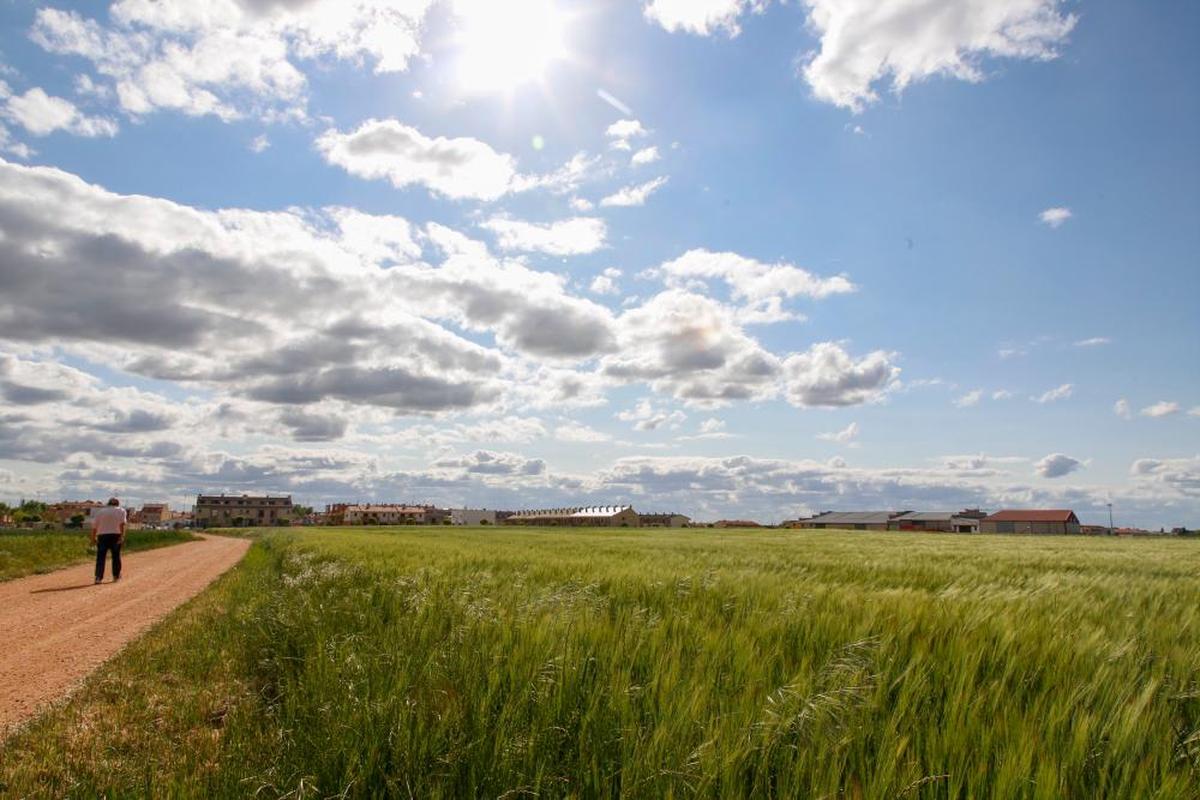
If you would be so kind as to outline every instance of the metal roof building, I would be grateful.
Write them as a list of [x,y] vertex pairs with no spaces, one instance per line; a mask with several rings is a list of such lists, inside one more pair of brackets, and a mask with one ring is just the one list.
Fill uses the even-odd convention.
[[503,522],[509,525],[589,527],[640,527],[640,518],[630,505],[613,505],[607,506],[573,507],[550,509],[527,510],[519,511],[506,518]]
[[1072,510],[1052,509],[1050,510],[1003,510],[984,518],[980,522],[980,530],[984,533],[1060,534],[1080,534],[1080,521]]
[[796,521],[795,526],[800,528],[815,529],[881,530],[887,530],[890,520],[903,512],[873,511],[875,512],[824,512],[809,519]]
[[904,531],[923,531],[969,533],[979,533],[979,521],[976,517],[963,516],[957,513],[947,512],[917,512],[913,511],[897,515],[889,523],[889,529]]

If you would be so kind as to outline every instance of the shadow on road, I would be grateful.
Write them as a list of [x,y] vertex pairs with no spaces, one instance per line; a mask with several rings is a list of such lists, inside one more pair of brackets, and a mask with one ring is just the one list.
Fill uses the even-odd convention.
[[60,587],[54,587],[32,590],[29,592],[32,594],[41,593],[60,592],[83,589],[90,588],[96,585],[90,582],[89,583],[77,585]]

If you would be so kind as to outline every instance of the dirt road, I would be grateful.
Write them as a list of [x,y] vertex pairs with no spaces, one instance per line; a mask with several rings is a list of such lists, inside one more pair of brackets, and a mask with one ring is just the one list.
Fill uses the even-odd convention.
[[94,564],[79,565],[51,573],[0,583],[0,738],[34,715],[40,707],[71,692],[85,676],[177,606],[191,598],[239,561],[251,544],[248,540],[204,535],[203,540],[124,555],[122,581],[93,585]]

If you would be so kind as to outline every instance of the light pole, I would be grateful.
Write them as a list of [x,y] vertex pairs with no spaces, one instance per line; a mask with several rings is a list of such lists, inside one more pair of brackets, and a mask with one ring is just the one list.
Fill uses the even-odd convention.
[[1114,535],[1113,520],[1112,507],[1112,503],[1110,502],[1106,504],[1108,509],[1109,515],[1109,534],[1110,536]]

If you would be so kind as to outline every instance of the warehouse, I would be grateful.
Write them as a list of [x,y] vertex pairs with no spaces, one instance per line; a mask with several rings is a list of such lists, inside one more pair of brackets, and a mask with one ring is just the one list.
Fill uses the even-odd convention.
[[575,507],[519,511],[504,520],[504,524],[511,525],[589,527],[640,527],[640,516],[628,505],[609,506]]
[[824,512],[808,519],[803,519],[790,524],[794,527],[808,529],[880,530],[887,530],[891,520],[901,514],[885,511],[877,512]]
[[917,512],[913,511],[901,514],[891,519],[888,526],[890,530],[926,532],[979,533],[980,528],[978,518],[964,516],[950,512]]
[[686,527],[690,522],[690,518],[684,515],[675,513],[645,513],[639,514],[640,524],[641,527],[656,527],[679,528]]
[[1080,522],[1072,510],[1003,510],[984,518],[980,523],[980,531],[986,533],[1048,534],[1080,534]]

